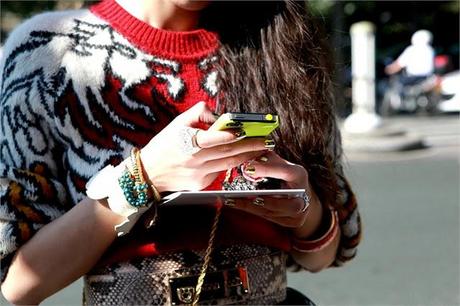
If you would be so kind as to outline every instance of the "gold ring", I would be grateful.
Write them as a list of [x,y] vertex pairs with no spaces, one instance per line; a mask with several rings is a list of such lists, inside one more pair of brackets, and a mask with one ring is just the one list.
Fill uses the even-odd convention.
[[228,206],[233,207],[236,205],[235,200],[230,198],[226,198],[224,201],[224,205]]
[[255,205],[263,207],[265,203],[264,204],[264,199],[260,197],[257,197],[252,203]]

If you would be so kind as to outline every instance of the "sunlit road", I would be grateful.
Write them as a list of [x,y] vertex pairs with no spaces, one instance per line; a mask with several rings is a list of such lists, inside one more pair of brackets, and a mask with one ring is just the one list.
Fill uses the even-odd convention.
[[291,274],[290,284],[306,293],[320,305],[459,305],[459,171],[458,148],[433,149],[425,152],[417,152],[381,157],[380,160],[351,161],[348,172],[358,197],[364,225],[364,237],[357,258],[347,266],[343,268],[327,270],[318,274]]
[[459,212],[459,191],[460,121],[458,116],[416,118],[414,117],[400,117],[392,119],[392,125],[403,128],[409,133],[419,135],[430,148],[416,151],[393,153],[374,153],[370,154],[347,152],[348,166],[347,172],[357,194],[364,225],[364,236],[357,258],[344,268],[326,270],[318,274],[290,274],[290,284],[308,294],[313,300],[322,305],[460,305]]

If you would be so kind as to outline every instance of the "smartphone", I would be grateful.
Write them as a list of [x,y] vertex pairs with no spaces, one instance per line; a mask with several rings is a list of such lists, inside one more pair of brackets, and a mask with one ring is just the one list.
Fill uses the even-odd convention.
[[277,115],[266,113],[238,113],[232,112],[223,114],[214,122],[210,129],[220,130],[231,129],[239,128],[244,130],[246,134],[246,137],[263,137],[267,136],[274,130],[279,126],[279,119]]

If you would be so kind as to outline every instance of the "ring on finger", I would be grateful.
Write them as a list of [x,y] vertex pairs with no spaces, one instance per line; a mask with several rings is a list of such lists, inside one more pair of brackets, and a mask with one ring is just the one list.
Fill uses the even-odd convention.
[[235,200],[230,198],[226,198],[224,201],[224,205],[232,207],[236,206],[236,204]]
[[196,129],[196,131],[192,137],[192,144],[194,148],[197,148],[202,149],[202,147],[198,144],[197,139],[198,137],[197,136],[200,131],[201,131],[200,129]]
[[265,204],[264,199],[260,197],[257,197],[252,203],[255,205],[263,207]]
[[196,136],[200,130],[195,128],[185,126],[180,128],[179,132],[181,139],[181,144],[180,142],[181,149],[184,153],[188,155],[192,155],[196,153],[201,150],[201,148],[198,144],[196,140]]
[[303,196],[303,201],[304,205],[302,209],[298,212],[300,213],[301,213],[301,214],[306,212],[310,204],[310,198],[306,191]]

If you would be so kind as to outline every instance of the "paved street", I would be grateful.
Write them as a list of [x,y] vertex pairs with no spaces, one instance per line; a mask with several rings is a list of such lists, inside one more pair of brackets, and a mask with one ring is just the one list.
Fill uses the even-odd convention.
[[289,276],[291,285],[300,289],[321,305],[460,305],[459,282],[460,269],[459,248],[459,184],[460,122],[457,116],[420,118],[403,117],[392,119],[390,124],[406,129],[410,133],[420,135],[431,148],[416,151],[393,153],[376,153],[368,154],[347,152],[348,166],[348,173],[358,197],[364,225],[364,237],[357,258],[344,268],[327,270],[318,274],[297,274]]
[[364,239],[354,262],[342,269],[333,269],[314,275],[292,275],[290,279],[293,286],[306,292],[321,305],[460,305],[459,285],[459,164],[452,154],[438,151],[426,156],[414,155],[414,160],[406,155],[406,159],[391,161],[351,161],[349,173],[358,197],[364,225]]
[[[394,153],[368,153],[346,152],[348,174],[359,200],[364,226],[364,238],[355,261],[343,268],[327,270],[317,274],[301,273],[288,275],[290,286],[300,289],[320,305],[460,305],[459,282],[460,269],[459,250],[459,188],[460,120],[456,116],[426,118],[402,117],[392,119],[389,123],[406,129],[423,137],[430,148],[415,151]],[[43,305],[78,305],[81,301],[81,283],[77,283],[47,300]]]

